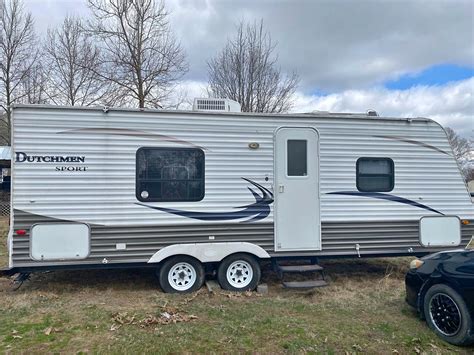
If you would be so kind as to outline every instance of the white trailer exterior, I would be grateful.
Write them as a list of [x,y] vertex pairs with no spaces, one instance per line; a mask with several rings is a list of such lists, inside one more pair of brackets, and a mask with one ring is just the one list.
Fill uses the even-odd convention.
[[[137,266],[163,261],[174,255],[188,255],[203,262],[219,262],[232,253],[243,252],[262,258],[305,257],[338,257],[418,255],[467,244],[474,232],[474,208],[443,128],[432,120],[423,118],[406,119],[330,113],[281,115],[215,112],[79,108],[27,105],[15,107],[13,111],[12,209],[9,241],[11,270],[27,272],[55,268]],[[382,186],[384,191],[370,191],[370,186]]]

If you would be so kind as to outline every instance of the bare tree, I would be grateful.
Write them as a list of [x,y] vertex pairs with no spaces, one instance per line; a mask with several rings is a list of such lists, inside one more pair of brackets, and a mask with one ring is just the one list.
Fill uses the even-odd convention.
[[21,85],[28,76],[37,59],[37,51],[35,44],[34,24],[31,14],[24,11],[22,0],[0,0],[0,104],[2,109],[6,112],[5,119],[1,121],[2,126],[0,130],[1,137],[6,144],[10,144],[11,128],[11,105],[24,99],[26,92],[21,89]]
[[474,162],[473,162],[469,164],[468,164],[464,172],[465,178],[465,179],[467,182],[472,181],[474,181]]
[[238,26],[236,36],[228,41],[223,50],[215,57],[208,61],[208,80],[211,96],[229,98],[239,102],[244,112],[267,112],[276,113],[287,112],[293,105],[293,95],[299,82],[298,75],[294,72],[288,76],[284,76],[277,64],[278,57],[274,53],[276,45],[272,40],[270,34],[264,30],[263,21],[259,23],[247,24],[242,23]]
[[[141,109],[147,106],[156,107],[162,107],[161,103],[169,97],[174,87],[187,70],[187,66],[184,53],[180,45],[173,36],[168,21],[168,14],[164,7],[164,3],[153,0],[87,0],[94,17],[88,27],[90,32],[101,40],[103,47],[102,63],[106,71],[96,72],[96,74],[120,87],[120,95],[137,103]],[[123,101],[123,97],[118,98]]]
[[462,137],[457,134],[454,130],[449,127],[446,127],[445,130],[447,134],[449,141],[454,153],[454,157],[459,161],[461,160],[463,161],[468,158],[468,156],[471,151],[471,144],[468,139]]
[[49,97],[54,104],[76,106],[76,105],[85,106],[91,105],[96,103],[102,99],[106,93],[106,84],[103,79],[96,74],[100,69],[100,53],[98,48],[92,41],[90,37],[83,30],[83,26],[80,19],[72,17],[66,17],[60,27],[48,30],[44,53],[44,59],[48,69],[48,83],[47,92]]
[[455,159],[456,159],[463,173],[466,180],[469,181],[470,175],[472,175],[472,165],[469,161],[470,157],[474,148],[472,144],[469,140],[458,135],[452,128],[446,127],[445,129],[446,133],[454,154]]
[[48,94],[47,96],[46,89],[48,81],[48,76],[44,69],[43,64],[38,60],[31,68],[27,76],[21,82],[19,88],[21,98],[19,102],[31,104],[45,104],[49,103]]

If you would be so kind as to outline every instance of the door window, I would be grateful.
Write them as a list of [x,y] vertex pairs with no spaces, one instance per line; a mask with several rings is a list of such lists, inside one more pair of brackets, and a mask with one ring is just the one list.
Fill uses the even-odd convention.
[[287,140],[287,176],[307,176],[307,140]]

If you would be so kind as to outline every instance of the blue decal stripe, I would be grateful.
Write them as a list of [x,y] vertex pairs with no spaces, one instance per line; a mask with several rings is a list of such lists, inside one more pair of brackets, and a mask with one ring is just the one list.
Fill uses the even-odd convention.
[[270,210],[269,206],[259,206],[249,207],[239,211],[231,212],[199,212],[187,211],[158,207],[151,206],[140,203],[136,203],[136,204],[164,212],[173,214],[178,215],[183,217],[195,219],[203,221],[215,221],[234,220],[252,217],[252,221],[260,220],[268,216]]
[[370,192],[348,191],[341,191],[337,192],[330,192],[326,194],[339,195],[356,196],[372,198],[386,200],[400,203],[409,205],[423,209],[442,215],[444,215],[443,213],[423,204],[419,203],[418,202],[394,195],[376,192]]
[[240,211],[226,212],[200,212],[188,211],[152,206],[142,203],[135,203],[138,205],[146,207],[168,213],[203,221],[213,221],[236,220],[246,218],[251,218],[246,222],[252,222],[264,219],[270,214],[270,204],[273,203],[273,194],[267,189],[261,185],[243,177],[242,179],[250,183],[259,189],[262,194],[262,196],[255,192],[252,188],[248,187],[249,190],[255,198],[255,203],[239,207]]

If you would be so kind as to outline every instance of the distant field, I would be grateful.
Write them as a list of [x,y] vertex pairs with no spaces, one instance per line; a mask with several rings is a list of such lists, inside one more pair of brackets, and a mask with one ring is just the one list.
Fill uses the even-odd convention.
[[[273,274],[268,268],[263,274],[263,282],[269,283],[269,294],[262,296],[255,293],[235,294],[224,292],[209,294],[206,288],[193,295],[181,296],[164,294],[159,290],[153,273],[148,271],[57,272],[34,275],[18,292],[9,291],[8,279],[0,279],[0,351],[17,353],[62,352],[72,353],[83,352],[144,353],[167,352],[259,352],[263,353],[302,352],[347,353],[436,353],[459,352],[471,353],[473,349],[456,348],[440,341],[404,302],[403,276],[410,258],[333,261],[323,263],[331,279],[330,287],[306,292],[283,290]],[[5,263],[6,257],[3,239],[1,239],[0,259]]]

